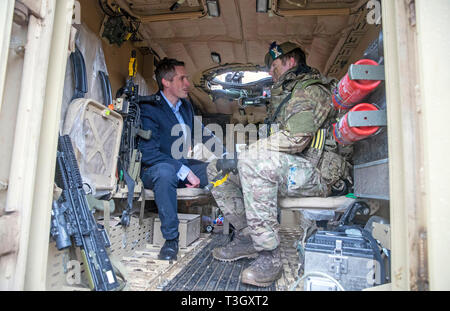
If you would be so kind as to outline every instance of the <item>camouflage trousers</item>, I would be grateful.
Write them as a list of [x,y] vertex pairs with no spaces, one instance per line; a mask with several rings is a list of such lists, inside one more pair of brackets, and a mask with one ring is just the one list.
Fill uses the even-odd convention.
[[[264,152],[259,151],[247,151],[240,154],[238,164],[239,177],[232,175],[226,182],[212,190],[212,194],[224,215],[238,231],[248,226],[256,251],[276,249],[280,243],[278,232],[280,225],[277,218],[278,212],[277,206],[279,197],[297,197],[328,196],[329,188],[323,180],[318,170],[306,159],[300,156],[279,152],[264,150]],[[208,166],[208,175],[209,181],[217,175],[217,171],[215,167],[216,161],[212,161]]]

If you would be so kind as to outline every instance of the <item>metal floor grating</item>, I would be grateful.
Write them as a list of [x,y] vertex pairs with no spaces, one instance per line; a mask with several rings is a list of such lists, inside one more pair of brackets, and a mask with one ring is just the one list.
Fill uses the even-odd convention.
[[212,255],[212,250],[216,247],[224,246],[228,242],[229,236],[221,234],[214,234],[210,243],[203,248],[163,289],[165,291],[276,291],[275,283],[268,287],[258,287],[240,283],[240,275],[243,270],[250,265],[253,259],[242,259],[235,262],[222,262],[214,259]]

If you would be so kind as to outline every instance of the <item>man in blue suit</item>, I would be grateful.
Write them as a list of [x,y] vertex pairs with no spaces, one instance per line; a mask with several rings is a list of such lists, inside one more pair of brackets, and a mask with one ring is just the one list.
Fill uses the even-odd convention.
[[[160,251],[158,258],[164,260],[176,260],[178,251],[178,242],[179,234],[178,229],[179,221],[177,215],[177,188],[187,187],[191,188],[204,187],[209,183],[206,170],[208,163],[186,158],[184,150],[188,150],[192,143],[191,131],[194,127],[194,113],[191,103],[187,100],[190,84],[184,63],[173,59],[164,58],[157,66],[155,74],[159,89],[158,93],[160,100],[152,103],[142,103],[141,108],[141,114],[142,126],[144,130],[152,130],[151,140],[141,140],[139,147],[142,153],[142,163],[141,178],[145,187],[154,191],[156,204],[161,222],[161,232],[166,241]],[[202,141],[206,142],[212,135],[202,136]]]

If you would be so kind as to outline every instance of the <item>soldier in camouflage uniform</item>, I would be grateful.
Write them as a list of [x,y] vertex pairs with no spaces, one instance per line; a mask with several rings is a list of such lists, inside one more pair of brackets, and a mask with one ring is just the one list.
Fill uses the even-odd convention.
[[[213,250],[213,257],[222,261],[233,261],[242,258],[257,258],[241,275],[241,282],[258,286],[268,286],[282,276],[282,265],[279,247],[280,241],[278,232],[280,225],[277,219],[277,202],[279,197],[288,196],[295,197],[330,196],[331,186],[346,176],[348,169],[345,159],[338,154],[337,146],[330,129],[335,113],[331,103],[330,82],[316,70],[307,66],[304,53],[299,47],[289,42],[278,45],[274,42],[266,56],[266,63],[274,80],[269,117],[277,126],[271,126],[268,137],[258,140],[239,156],[238,167],[239,179],[229,180],[211,191],[224,215],[236,229],[235,239],[227,245]],[[208,167],[209,180],[216,175],[224,160],[213,161]]]

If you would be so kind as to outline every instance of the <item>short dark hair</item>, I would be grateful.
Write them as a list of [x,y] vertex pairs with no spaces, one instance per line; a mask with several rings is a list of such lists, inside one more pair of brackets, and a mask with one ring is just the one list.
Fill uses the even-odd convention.
[[306,65],[306,56],[302,49],[301,48],[297,48],[286,54],[281,56],[280,59],[284,65],[286,61],[288,58],[293,57],[297,64],[298,65],[302,64]]
[[176,73],[175,67],[178,66],[185,66],[184,62],[169,58],[166,57],[156,64],[155,75],[158,86],[160,90],[163,90],[163,86],[162,81],[163,78],[169,81],[172,81]]

